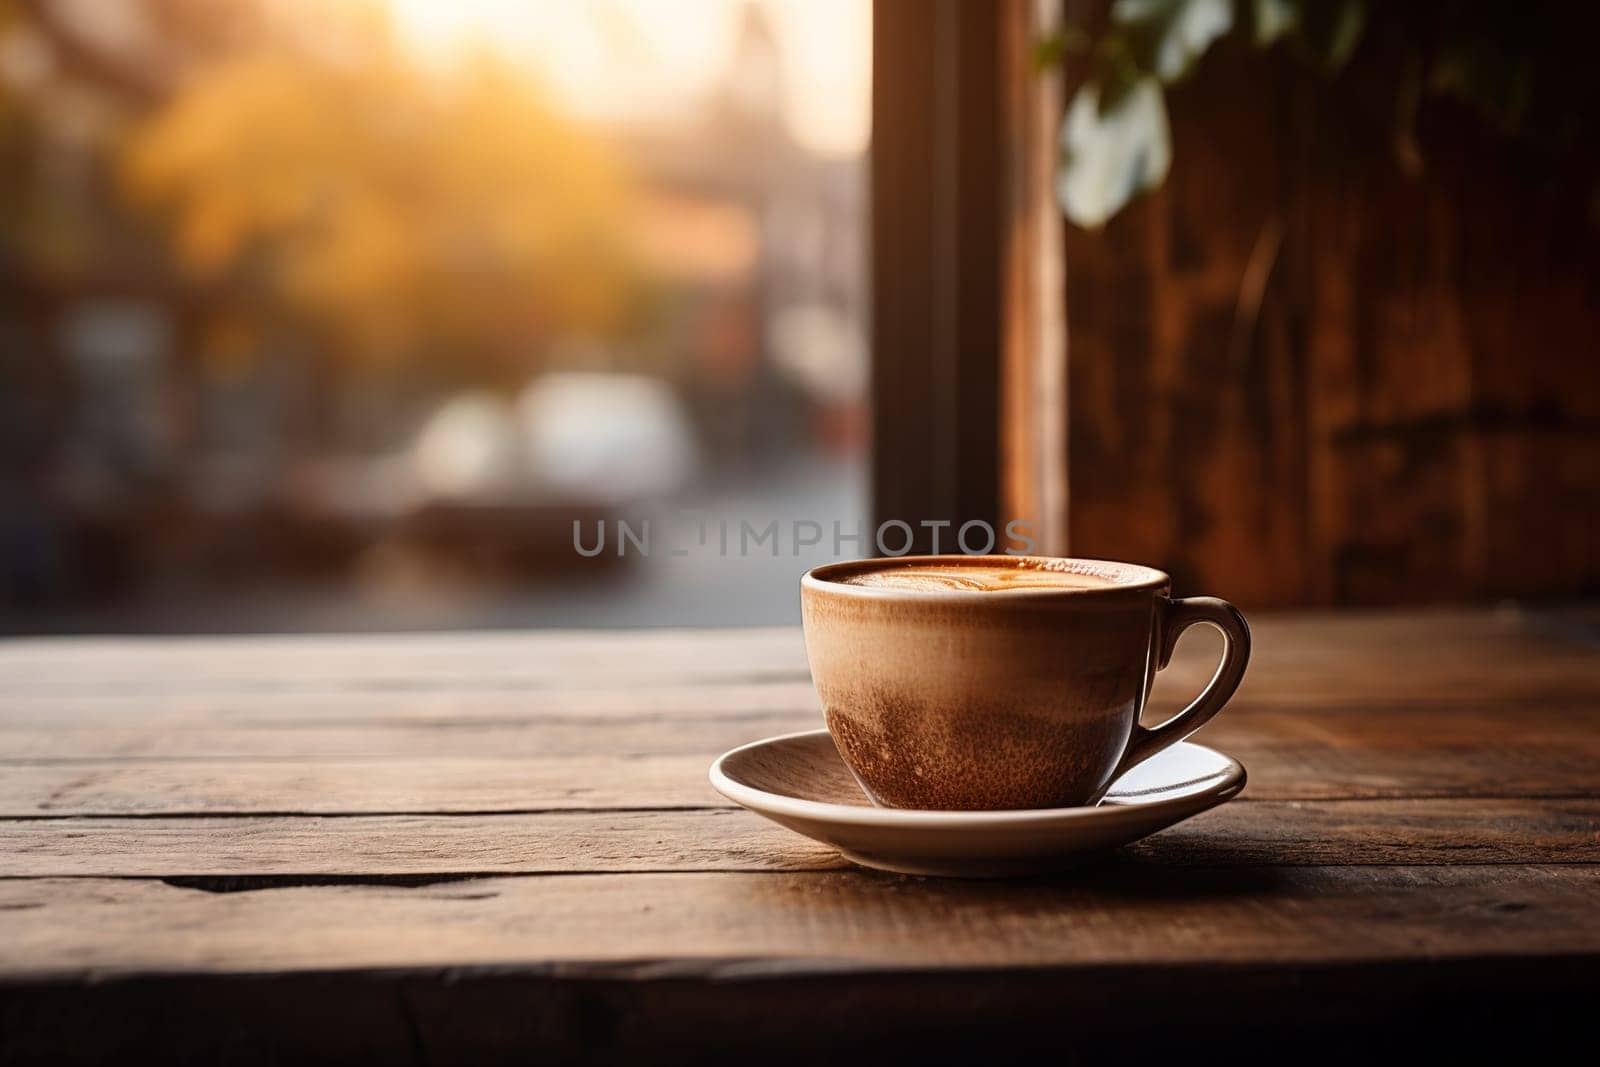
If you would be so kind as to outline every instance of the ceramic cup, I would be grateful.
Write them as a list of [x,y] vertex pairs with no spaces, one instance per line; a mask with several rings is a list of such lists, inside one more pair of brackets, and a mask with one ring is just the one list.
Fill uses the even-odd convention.
[[[1038,809],[1093,805],[1124,771],[1200,728],[1226,703],[1242,680],[1250,650],[1248,625],[1234,606],[1214,597],[1170,598],[1170,578],[1154,568],[1107,561],[1037,557],[936,556],[853,561],[817,567],[801,578],[802,614],[809,664],[831,734],[845,762],[874,803],[887,807],[950,810]],[[1206,689],[1182,712],[1153,729],[1138,724],[1156,672],[1167,664],[1179,635],[1197,622],[1215,626],[1226,639],[1221,662]],[[895,579],[918,568],[948,577],[926,582]]]

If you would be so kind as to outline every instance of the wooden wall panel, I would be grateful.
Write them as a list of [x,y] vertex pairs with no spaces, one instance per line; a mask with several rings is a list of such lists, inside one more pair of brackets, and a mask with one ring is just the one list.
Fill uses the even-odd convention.
[[1175,164],[1167,185],[1094,233],[1069,228],[1066,238],[1069,398],[1070,547],[1073,554],[1138,559],[1168,566],[1180,591],[1212,591],[1248,605],[1370,604],[1600,591],[1596,517],[1600,501],[1600,231],[1585,219],[1587,188],[1518,163],[1473,116],[1446,104],[1425,107],[1417,129],[1426,170],[1407,176],[1396,163],[1392,97],[1385,95],[1385,57],[1369,56],[1332,84],[1280,57],[1224,46],[1171,95]]

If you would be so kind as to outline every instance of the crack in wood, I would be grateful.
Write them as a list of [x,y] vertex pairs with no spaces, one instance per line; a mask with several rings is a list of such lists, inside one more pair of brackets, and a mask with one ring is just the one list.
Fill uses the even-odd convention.
[[[311,874],[166,876],[154,880],[175,888],[195,890],[215,894],[254,892],[276,889],[339,886],[361,886],[403,888],[422,888],[484,879],[484,875],[468,873],[424,874],[375,874],[319,875]],[[499,895],[496,891],[451,898],[460,900],[489,899]]]

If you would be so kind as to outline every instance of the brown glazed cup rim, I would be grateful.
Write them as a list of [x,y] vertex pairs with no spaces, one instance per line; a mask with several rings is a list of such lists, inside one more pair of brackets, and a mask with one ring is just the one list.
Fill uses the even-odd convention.
[[[800,586],[829,594],[876,600],[928,601],[957,600],[963,603],[992,602],[1014,602],[1021,599],[1097,598],[1122,595],[1136,591],[1159,591],[1171,586],[1167,573],[1145,565],[1116,561],[1071,557],[942,554],[913,556],[881,557],[834,562],[814,567],[803,575]],[[1109,579],[1111,584],[1094,588],[1025,587],[1002,590],[922,590],[846,584],[843,579],[852,575],[899,566],[989,566],[1012,565]]]

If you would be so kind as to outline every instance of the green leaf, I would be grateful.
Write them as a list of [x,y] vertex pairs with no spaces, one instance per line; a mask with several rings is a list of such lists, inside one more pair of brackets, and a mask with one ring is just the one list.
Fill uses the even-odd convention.
[[1091,82],[1080,88],[1068,109],[1061,133],[1061,168],[1057,177],[1057,197],[1066,216],[1079,227],[1098,228],[1135,197],[1162,184],[1171,165],[1170,129],[1161,86],[1155,78],[1145,78],[1128,89],[1114,107],[1104,110],[1100,104],[1100,85]]
[[1252,34],[1254,42],[1261,47],[1268,47],[1296,29],[1300,13],[1293,0],[1254,0],[1252,7]]
[[1035,42],[1033,53],[1033,61],[1036,69],[1045,70],[1059,65],[1067,55],[1078,55],[1089,51],[1092,43],[1087,33],[1077,26],[1069,24]]
[[1105,59],[1093,80],[1098,92],[1097,109],[1099,116],[1104,117],[1121,106],[1129,94],[1148,77],[1144,72],[1123,53],[1112,51]]
[[1127,41],[1129,49],[1141,69],[1170,83],[1183,77],[1216,39],[1228,33],[1233,27],[1233,0],[1117,0],[1111,14],[1113,26]]

